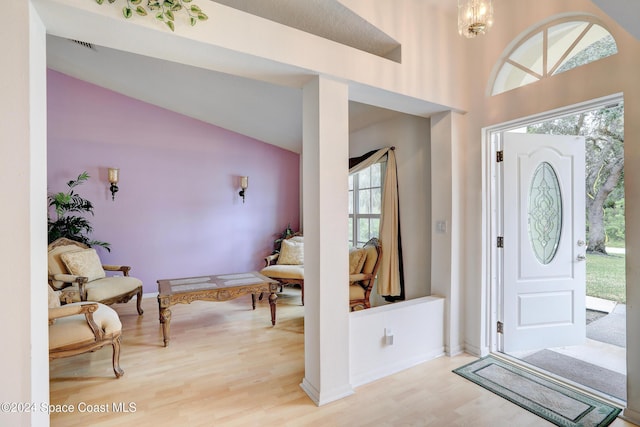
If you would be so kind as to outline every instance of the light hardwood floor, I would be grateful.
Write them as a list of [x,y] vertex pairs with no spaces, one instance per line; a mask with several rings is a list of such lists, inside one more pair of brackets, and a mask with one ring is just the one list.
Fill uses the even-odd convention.
[[[117,380],[111,368],[111,349],[107,348],[88,354],[51,361],[50,366],[50,401],[52,405],[73,404],[75,413],[55,413],[50,416],[52,426],[405,426],[546,426],[551,424],[450,371],[475,359],[471,356],[442,357],[358,388],[352,396],[320,407],[315,406],[299,386],[304,376],[303,331],[303,311],[299,290],[287,288],[278,301],[278,323],[271,328],[268,301],[261,301],[253,312],[249,296],[222,303],[200,302],[172,307],[170,347],[163,348],[156,299],[144,299],[145,315],[138,317],[133,303],[113,306],[120,315],[123,325],[121,364],[126,374]],[[108,408],[109,412],[80,412],[84,403],[97,406],[98,411]],[[113,405],[129,408],[129,403],[135,404],[135,411],[115,413]],[[612,425],[616,427],[633,425],[618,418]]]

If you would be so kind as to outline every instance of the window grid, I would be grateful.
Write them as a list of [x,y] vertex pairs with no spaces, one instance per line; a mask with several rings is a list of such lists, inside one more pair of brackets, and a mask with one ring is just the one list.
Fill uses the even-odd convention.
[[367,168],[349,176],[349,242],[350,246],[363,246],[371,237],[379,237],[380,222],[382,201],[382,188],[384,172],[386,163],[377,163]]
[[587,16],[573,16],[563,18],[544,24],[523,37],[503,58],[494,71],[494,76],[491,80],[491,95],[496,95],[552,76],[617,53],[616,42],[612,36],[595,18]]

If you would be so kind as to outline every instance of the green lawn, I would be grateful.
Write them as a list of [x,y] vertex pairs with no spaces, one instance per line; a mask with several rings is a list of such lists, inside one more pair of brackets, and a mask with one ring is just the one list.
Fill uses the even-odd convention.
[[592,254],[587,254],[587,272],[586,295],[611,300],[622,303],[626,303],[625,282],[625,257],[621,254],[612,254],[607,256]]

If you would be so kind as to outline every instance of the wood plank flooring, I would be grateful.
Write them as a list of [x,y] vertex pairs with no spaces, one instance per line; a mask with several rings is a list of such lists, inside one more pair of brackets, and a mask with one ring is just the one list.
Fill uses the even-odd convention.
[[[516,426],[540,426],[551,425],[542,419],[451,372],[455,368],[475,359],[471,356],[442,357],[358,388],[354,395],[320,407],[315,406],[299,386],[304,374],[303,308],[300,304],[300,289],[287,288],[278,300],[277,325],[271,328],[268,301],[262,300],[253,312],[249,296],[225,303],[200,302],[172,307],[171,340],[169,347],[163,347],[156,299],[144,299],[145,315],[138,317],[134,303],[115,305],[123,324],[121,363],[126,375],[116,380],[111,367],[111,349],[107,348],[88,354],[50,361],[50,401],[52,405],[72,404],[76,412],[51,414],[52,426],[275,426]],[[633,425],[618,418],[612,425],[616,427]],[[109,412],[87,412],[83,403],[92,408]],[[130,412],[115,412],[119,408],[127,408]]]

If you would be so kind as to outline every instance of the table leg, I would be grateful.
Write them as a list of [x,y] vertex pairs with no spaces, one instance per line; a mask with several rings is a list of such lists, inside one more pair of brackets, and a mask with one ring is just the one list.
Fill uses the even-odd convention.
[[168,307],[161,307],[160,310],[160,322],[162,326],[164,345],[166,347],[168,346],[170,338],[170,328],[171,312]]
[[277,297],[276,293],[272,291],[269,297],[269,301],[271,313],[271,317],[272,325],[276,325],[276,309]]
[[256,307],[256,298],[255,294],[252,293],[251,295],[252,301],[252,307],[254,311]]

